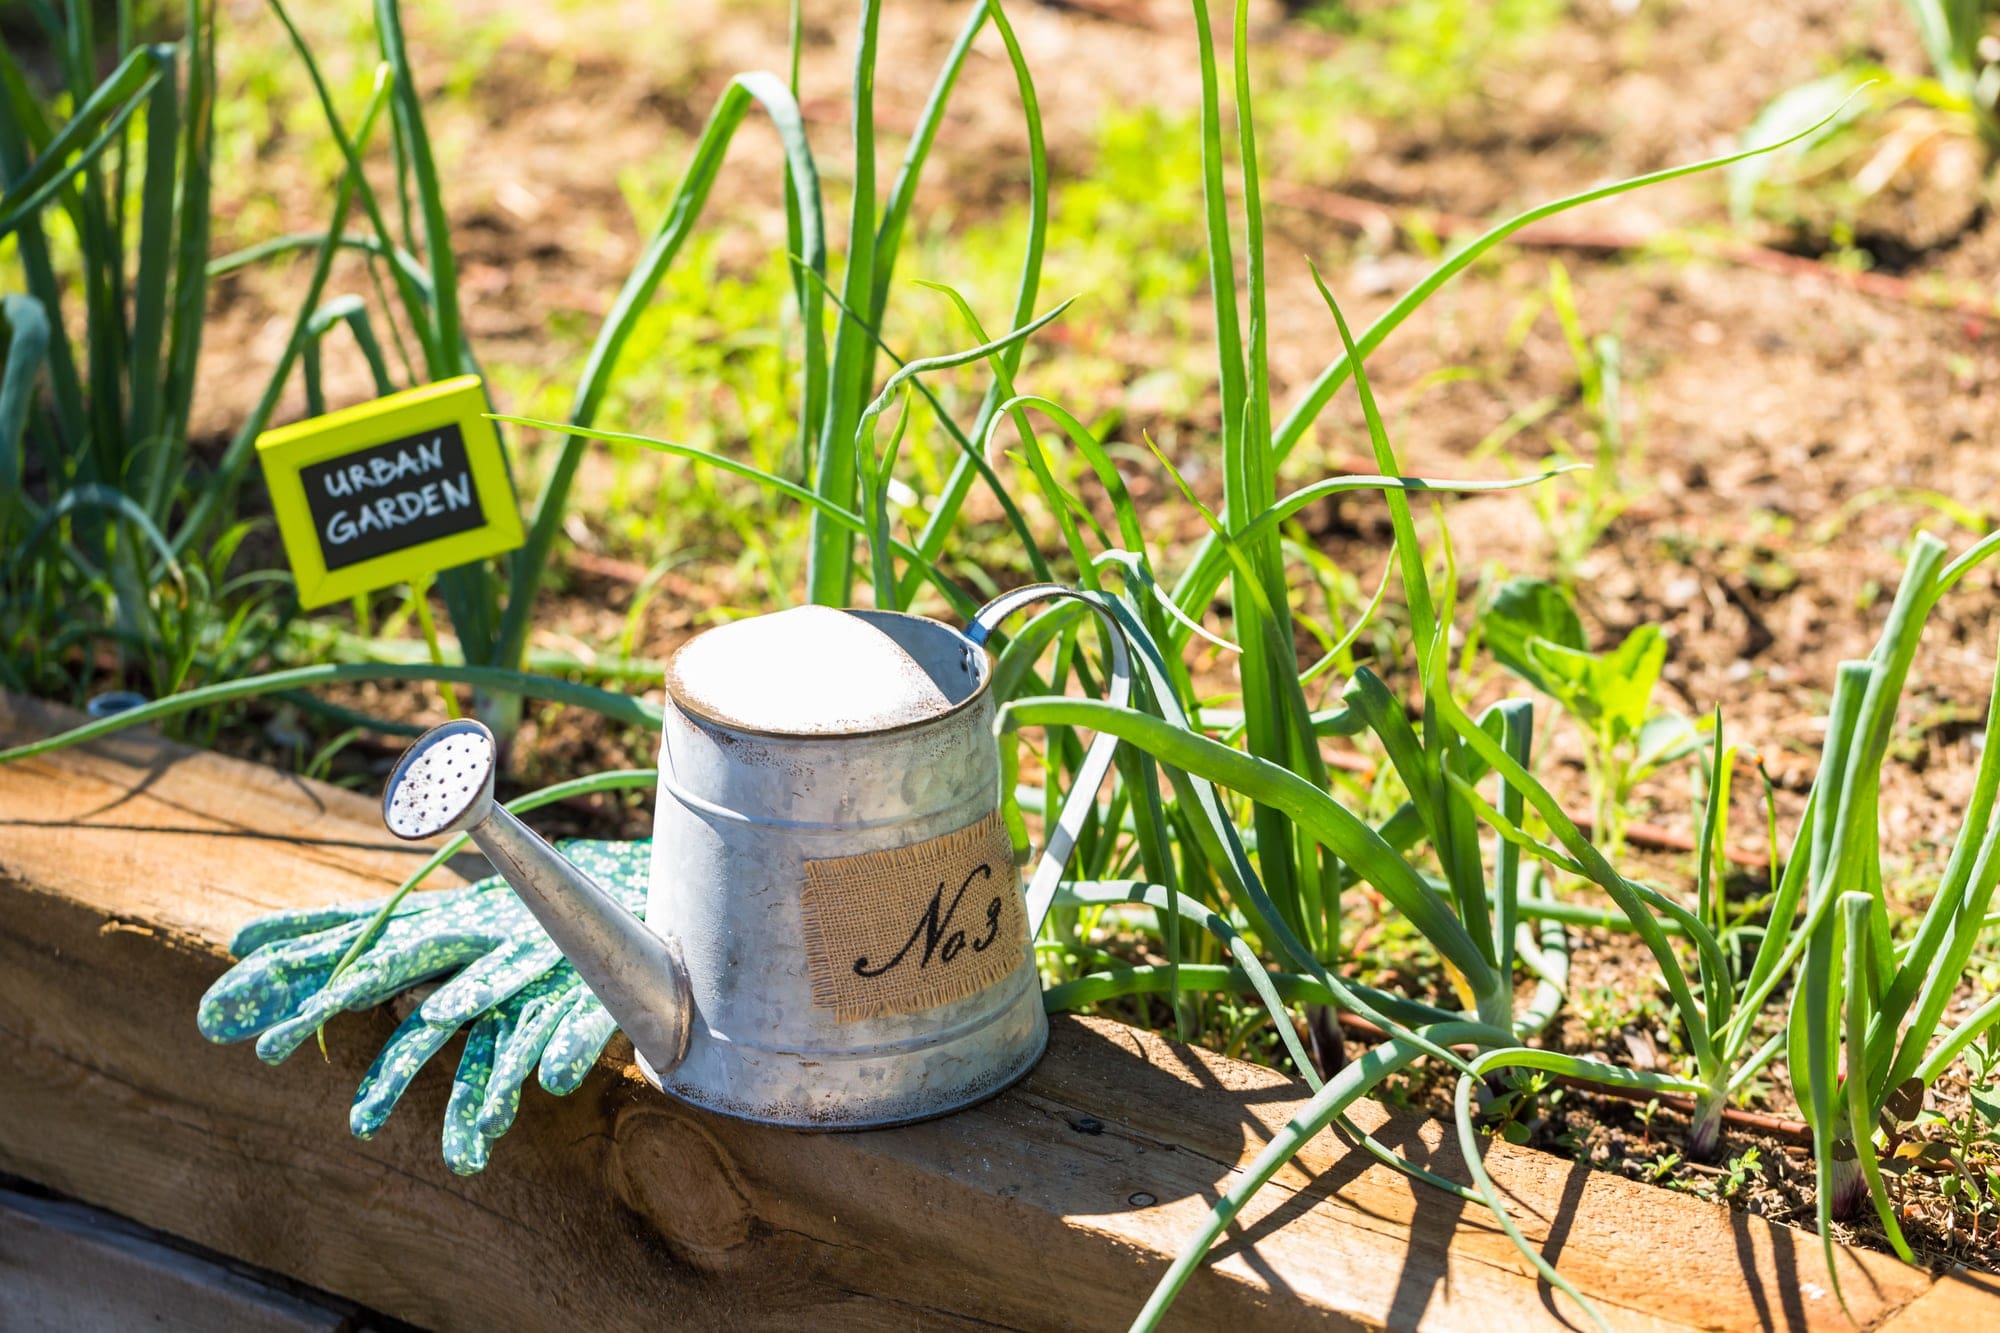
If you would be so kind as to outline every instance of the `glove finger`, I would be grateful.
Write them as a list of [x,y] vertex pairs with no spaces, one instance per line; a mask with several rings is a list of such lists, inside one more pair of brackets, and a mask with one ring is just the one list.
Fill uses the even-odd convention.
[[297,909],[277,912],[252,920],[240,929],[230,942],[230,953],[240,958],[274,943],[293,940],[367,919],[381,905],[377,902],[342,904],[314,909]]
[[423,1065],[446,1043],[456,1030],[423,1023],[420,1014],[413,1013],[403,1021],[382,1048],[361,1081],[350,1114],[350,1130],[359,1139],[373,1138]]
[[421,1008],[427,1022],[457,1026],[499,1005],[526,986],[562,963],[561,953],[554,944],[537,930],[533,938],[505,945],[471,965],[429,997]]
[[334,962],[364,930],[363,921],[351,919],[333,924],[324,929],[267,940],[250,949],[238,948],[260,923],[253,923],[241,932],[231,944],[239,959],[230,971],[240,976],[253,976],[260,970],[276,967],[301,967]]
[[324,987],[338,961],[364,928],[358,921],[327,930],[263,945],[235,964],[212,985],[198,1006],[197,1020],[200,1030],[213,1042],[239,1041],[297,1016]]
[[[298,920],[330,918],[334,913],[352,911],[357,914],[318,931],[265,940],[225,973],[204,996],[197,1013],[198,1026],[209,1039],[220,1042],[237,1041],[300,1017],[310,1008],[315,1016],[306,1026],[309,1031],[355,994],[350,988],[322,998],[323,991],[339,960],[361,935],[379,904],[370,903],[318,913],[278,914]],[[370,965],[366,975],[380,983],[383,963],[414,951],[422,923],[402,921],[399,917],[363,952],[355,967],[341,977],[346,987],[362,980],[363,964]],[[266,1059],[281,1059],[298,1043],[275,1040]],[[235,944],[239,948],[261,928],[278,918],[268,918],[241,931]]]
[[244,1040],[295,1016],[325,984],[333,969],[333,960],[309,966],[276,965],[272,959],[237,964],[216,981],[203,996],[197,1008],[197,1024],[202,1035],[210,1041],[224,1044]]
[[497,1011],[482,1018],[470,1029],[446,1112],[442,1136],[442,1153],[447,1166],[458,1175],[476,1174],[487,1165],[489,1144],[476,1125],[500,1042],[509,1021],[505,1015]]
[[586,986],[573,1007],[559,1022],[542,1054],[539,1080],[544,1089],[558,1096],[564,1096],[576,1090],[595,1065],[617,1028],[616,1021]]
[[363,1009],[380,1002],[395,990],[370,954],[365,954],[350,969],[306,998],[294,1015],[269,1027],[257,1040],[256,1053],[265,1063],[276,1064],[286,1059],[333,1016],[344,1009]]
[[563,968],[556,978],[537,984],[507,1006],[518,1014],[498,1048],[494,1067],[477,1120],[478,1131],[490,1142],[509,1130],[518,1112],[524,1083],[540,1058],[550,1036],[583,991],[581,980],[571,968]]
[[[231,941],[230,953],[242,958],[261,948],[344,927],[354,927],[342,936],[348,940],[374,918],[387,898],[313,908],[281,911],[255,919],[243,926]],[[422,911],[432,911],[447,907],[469,895],[471,888],[438,892],[413,893],[406,896],[391,915],[392,922]]]
[[363,953],[354,965],[308,999],[295,1016],[270,1028],[258,1039],[257,1054],[268,1063],[280,1063],[335,1013],[370,1008],[405,987],[471,961],[484,952],[480,941],[459,939],[441,941],[408,935],[392,944],[384,940]]

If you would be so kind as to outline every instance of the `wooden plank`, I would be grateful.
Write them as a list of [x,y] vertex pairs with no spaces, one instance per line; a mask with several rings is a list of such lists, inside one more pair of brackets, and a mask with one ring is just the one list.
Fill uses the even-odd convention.
[[0,1190],[0,1327],[42,1330],[46,1333],[95,1333],[99,1330],[144,1327],[168,1333],[204,1333],[221,1328],[238,1333],[353,1333],[371,1322],[346,1303],[295,1293],[257,1276],[169,1245],[158,1235],[118,1217],[83,1205]]
[[[616,1058],[567,1100],[530,1088],[517,1125],[481,1177],[453,1178],[436,1145],[452,1052],[434,1061],[382,1135],[364,1144],[344,1134],[348,1098],[393,1020],[379,1011],[332,1024],[326,1063],[308,1053],[268,1070],[246,1049],[209,1047],[193,1030],[195,1000],[226,964],[222,941],[256,911],[380,894],[411,862],[379,829],[372,800],[130,735],[80,752],[0,767],[0,1101],[0,1168],[419,1325],[474,1328],[535,1318],[597,1328],[661,1320],[696,1326],[1113,1328],[1125,1324],[1225,1182],[1300,1105],[1301,1087],[1274,1074],[1104,1021],[1057,1020],[1048,1057],[1024,1084],[980,1107],[930,1124],[862,1134],[802,1135],[701,1114],[658,1095]],[[1551,1322],[1551,1299],[1488,1217],[1323,1136],[1263,1194],[1176,1306],[1176,1327],[1535,1327]],[[1846,1328],[1813,1238],[1691,1199],[1498,1143],[1487,1160],[1530,1233],[1622,1328]],[[1858,1327],[1877,1326],[1932,1287],[1930,1276],[1870,1252],[1841,1252],[1841,1275]],[[1435,1170],[1466,1178],[1439,1125],[1367,1106],[1356,1119]],[[71,719],[34,704],[0,701],[0,739],[48,733]]]
[[1977,1329],[1991,1330],[1996,1327],[1996,1302],[2000,1302],[2000,1276],[1959,1268],[1946,1273],[1926,1292],[1891,1318],[1883,1327],[1886,1333],[1932,1333],[1936,1330]]

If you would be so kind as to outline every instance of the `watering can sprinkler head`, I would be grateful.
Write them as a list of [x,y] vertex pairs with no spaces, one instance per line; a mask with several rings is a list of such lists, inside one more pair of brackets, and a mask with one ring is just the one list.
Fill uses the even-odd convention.
[[492,732],[478,720],[461,718],[427,731],[399,760],[388,781],[383,798],[383,820],[393,834],[407,840],[422,840],[441,834],[467,832],[490,818],[498,748]]
[[493,732],[476,720],[462,718],[433,728],[413,743],[392,772],[383,794],[383,820],[398,838],[415,841],[455,832],[467,835],[508,882],[629,1037],[656,1076],[674,1068],[686,1053],[693,1015],[689,983],[673,942],[652,931],[584,872],[492,798],[499,751]]

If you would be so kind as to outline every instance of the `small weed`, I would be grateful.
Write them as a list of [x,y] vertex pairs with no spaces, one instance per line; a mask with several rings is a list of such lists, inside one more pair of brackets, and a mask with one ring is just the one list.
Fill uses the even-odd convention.
[[1489,1094],[1483,1106],[1483,1119],[1490,1129],[1511,1143],[1522,1145],[1528,1143],[1544,1120],[1560,1108],[1565,1098],[1565,1090],[1547,1073],[1537,1070],[1516,1070],[1500,1075],[1497,1080],[1501,1089]]
[[1662,1107],[1657,1098],[1650,1098],[1645,1105],[1637,1110],[1635,1114],[1641,1124],[1645,1143],[1650,1146],[1653,1122]]
[[1762,1172],[1763,1166],[1760,1150],[1753,1145],[1740,1154],[1731,1158],[1725,1163],[1723,1176],[1716,1186],[1719,1197],[1725,1200],[1737,1198],[1747,1189]]
[[1702,742],[1699,728],[1683,714],[1655,706],[1653,696],[1666,659],[1667,645],[1663,630],[1652,624],[1636,626],[1613,650],[1591,653],[1580,619],[1559,586],[1544,580],[1516,578],[1499,587],[1480,621],[1492,655],[1504,666],[1555,700],[1576,723],[1585,740],[1584,757],[1590,780],[1596,833],[1615,857],[1622,849],[1627,807],[1635,786],[1665,766],[1694,753]]
[[1564,585],[1574,587],[1583,561],[1613,524],[1644,491],[1632,473],[1638,452],[1625,427],[1624,344],[1614,334],[1587,335],[1577,309],[1567,269],[1559,262],[1551,265],[1548,295],[1572,359],[1585,426],[1580,440],[1550,430],[1551,458],[1554,462],[1589,464],[1566,485],[1540,488],[1530,493],[1540,524],[1548,538],[1553,568]]
[[1934,1178],[1938,1195],[1959,1225],[1963,1225],[1975,1239],[2000,1211],[2000,1077],[2000,1034],[1991,1028],[1961,1053],[1968,1074],[1964,1108],[1950,1112],[1925,1106],[1924,1088],[1913,1079],[1885,1107],[1879,1123],[1889,1149],[1883,1168],[1890,1174],[1916,1173]]

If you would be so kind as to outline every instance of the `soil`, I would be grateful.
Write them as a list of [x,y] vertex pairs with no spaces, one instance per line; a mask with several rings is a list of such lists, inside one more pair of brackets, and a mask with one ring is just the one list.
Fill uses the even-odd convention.
[[[1944,497],[1986,531],[2000,486],[2000,323],[1979,315],[1855,291],[1830,271],[1782,272],[1643,248],[1507,248],[1445,291],[1368,362],[1408,473],[1496,476],[1498,460],[1468,456],[1513,413],[1549,397],[1555,409],[1516,443],[1522,466],[1589,431],[1569,351],[1552,317],[1516,320],[1546,289],[1552,260],[1566,266],[1585,328],[1621,339],[1629,454],[1618,467],[1628,502],[1574,567],[1559,569],[1531,499],[1519,492],[1450,502],[1450,532],[1468,605],[1485,569],[1566,574],[1600,643],[1649,622],[1669,633],[1666,688],[1690,714],[1721,706],[1733,736],[1753,741],[1780,784],[1780,817],[1794,819],[1815,765],[1834,667],[1873,645],[1915,527],[1969,542],[1927,496]],[[1272,192],[1272,371],[1276,400],[1288,403],[1338,346],[1300,256],[1316,256],[1359,326],[1429,266],[1398,230],[1339,217],[1339,197],[1415,212],[1489,218],[1608,179],[1717,153],[1770,97],[1853,51],[1915,69],[1917,50],[1897,7],[1783,0],[1755,10],[1699,3],[1579,4],[1525,56],[1497,67],[1448,112],[1344,128],[1350,150],[1343,174],[1280,180]],[[474,340],[487,360],[532,364],[553,322],[601,315],[639,246],[617,173],[667,136],[686,142],[733,70],[784,67],[784,6],[701,1],[675,7],[672,33],[657,30],[656,6],[628,0],[520,23],[488,58],[474,86],[478,123],[442,126]],[[1969,577],[1932,617],[1881,800],[1900,903],[1935,878],[1971,787],[2000,625],[1994,572]],[[1009,6],[1041,91],[1060,186],[1090,169],[1094,130],[1107,108],[1149,100],[1185,110],[1196,96],[1191,20],[1173,0],[1022,1]],[[1536,1144],[1811,1227],[1811,1159],[1784,1136],[1727,1129],[1723,1163],[1755,1146],[1763,1164],[1732,1185],[1724,1168],[1658,1164],[1679,1142],[1677,1116],[1568,1089],[1530,1128]],[[983,45],[957,94],[929,191],[962,222],[1017,203],[1024,169],[1007,64]],[[1880,212],[1856,241],[1901,277],[1987,288],[2000,246],[2000,223],[1977,197],[1949,196]],[[217,284],[200,426],[220,436],[238,421],[281,332],[282,280],[249,276]],[[1672,1059],[1673,1036],[1647,1008],[1654,972],[1622,936],[1582,933],[1572,992],[1617,991],[1631,1002],[1611,1034],[1566,1008],[1556,1042],[1626,1063]],[[633,566],[585,528],[577,556],[536,618],[544,644],[612,642],[634,594]],[[530,717],[517,750],[517,783],[650,761],[651,739],[554,712]],[[878,95],[889,126],[913,124],[962,6],[891,5]],[[1565,227],[1631,236],[1716,234],[1728,221],[1718,182],[1695,178],[1621,198],[1565,218]],[[1197,456],[1218,426],[1212,399],[1163,414],[1125,392],[1178,348],[1137,334],[1115,345],[1126,372],[1093,409],[1122,408],[1121,437],[1136,445],[1145,430]],[[246,229],[314,226],[318,196],[276,135],[256,177],[224,182],[223,195]],[[841,160],[850,24],[814,18],[805,55],[806,114],[823,162]],[[780,229],[775,141],[749,134],[716,203],[756,254]],[[762,590],[704,576],[677,584],[644,614],[641,652],[665,656],[715,607],[752,602]],[[1379,501],[1353,497],[1307,516],[1326,555],[1367,581],[1381,569],[1387,532]],[[1999,1266],[1990,1236],[1953,1228],[1933,1184],[1911,1176],[1898,1197],[1924,1257]],[[1343,394],[1287,472],[1301,483],[1367,451],[1359,406]],[[1304,63],[1331,55],[1341,39],[1265,6],[1253,11],[1259,51]],[[642,835],[646,804],[593,798],[559,814],[560,831]],[[344,700],[379,714],[441,720],[434,694],[367,687]],[[1681,772],[1642,790],[1636,817],[1686,827],[1686,777]],[[1557,730],[1543,766],[1579,802],[1584,786],[1575,741]],[[350,746],[340,770],[365,783],[394,756],[394,741]],[[1825,238],[1777,227],[1758,240],[1814,255]],[[331,368],[328,394],[341,402],[367,396],[354,368]],[[1118,323],[1119,292],[1086,292],[1095,319]],[[1647,869],[1660,882],[1686,882],[1685,860],[1663,855]],[[1761,825],[1746,791],[1736,825],[1754,845]],[[1761,1109],[1788,1115],[1789,1092],[1775,1076]],[[1933,1101],[1963,1110],[1964,1087],[1945,1083]],[[1454,365],[1481,373],[1439,385],[1425,378]],[[443,34],[414,31],[420,58]],[[234,744],[268,747],[271,727]],[[1853,1238],[1881,1244],[1871,1220]]]

